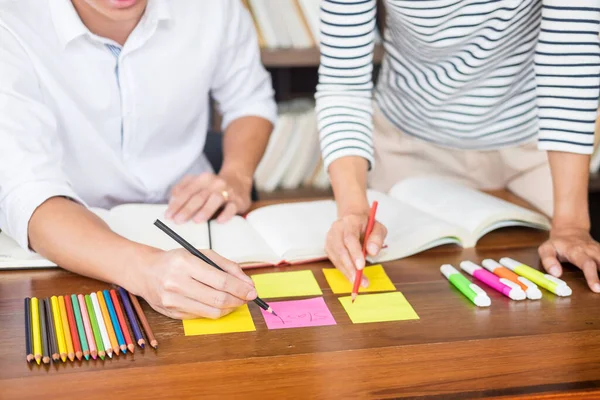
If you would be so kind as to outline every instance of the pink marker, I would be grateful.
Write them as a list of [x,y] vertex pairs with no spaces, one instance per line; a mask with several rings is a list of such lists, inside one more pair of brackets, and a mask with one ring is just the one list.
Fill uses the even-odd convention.
[[523,300],[526,298],[526,294],[519,285],[505,278],[500,278],[486,270],[482,267],[470,261],[464,261],[460,263],[461,269],[492,288],[513,300]]

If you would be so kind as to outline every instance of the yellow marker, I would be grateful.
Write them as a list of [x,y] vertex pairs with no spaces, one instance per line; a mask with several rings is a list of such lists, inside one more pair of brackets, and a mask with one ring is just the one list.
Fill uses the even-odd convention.
[[[369,286],[365,288],[361,286],[358,293],[371,292],[396,291],[396,288],[387,275],[384,269],[381,265],[375,265],[364,268],[364,275],[369,281]],[[353,288],[353,283],[349,281],[339,270],[332,268],[324,268],[323,271],[324,275],[334,294],[347,293],[351,293]]]
[[183,321],[184,331],[185,336],[203,335],[214,334],[240,332],[245,332],[256,331],[250,312],[247,305],[243,305],[229,314],[216,320],[205,318],[192,319]]
[[75,358],[75,353],[73,343],[70,332],[68,317],[66,309],[66,304],[63,296],[59,296],[58,300],[62,323],[66,345],[67,353],[68,358],[73,362]]
[[40,364],[42,357],[41,333],[40,322],[39,305],[39,301],[36,297],[32,297],[31,300],[32,327],[33,341],[33,349],[34,357],[38,365]]
[[63,362],[66,362],[67,356],[67,351],[66,347],[64,333],[58,301],[57,296],[52,296],[51,299],[52,313],[53,313],[55,329],[57,338],[58,349]]
[[252,275],[251,278],[254,282],[259,297],[264,298],[297,297],[304,296],[322,295],[322,292],[311,270],[302,270],[300,271],[268,273]]

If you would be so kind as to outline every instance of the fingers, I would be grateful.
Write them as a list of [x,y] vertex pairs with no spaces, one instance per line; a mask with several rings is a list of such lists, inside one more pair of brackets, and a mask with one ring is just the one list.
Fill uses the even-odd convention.
[[228,314],[238,307],[228,308],[218,308],[192,299],[181,295],[173,295],[165,298],[163,304],[157,307],[153,307],[163,314],[175,319],[189,319],[201,317],[213,319],[216,319]]
[[225,203],[225,199],[222,195],[213,192],[208,198],[204,204],[200,208],[195,210],[195,214],[193,217],[194,222],[200,223],[201,222],[207,221],[210,217],[214,215],[217,210]]
[[232,202],[229,202],[222,211],[217,219],[218,224],[219,223],[224,223],[230,220],[231,218],[237,214],[238,210],[238,208],[236,204]]
[[556,250],[552,244],[548,241],[539,247],[538,252],[543,266],[548,273],[556,277],[560,277],[562,274],[562,268],[560,263],[558,259],[558,255]]
[[[326,252],[330,260],[334,265],[349,281],[353,283],[356,275],[357,265],[357,260],[360,260],[359,265],[361,269],[364,268],[364,259],[359,237],[361,224],[358,219],[351,221],[342,219],[335,222],[328,234],[326,242]],[[364,276],[360,285],[368,287],[368,279]]]
[[371,234],[367,243],[367,253],[371,256],[376,256],[379,252],[382,247],[383,247],[384,241],[387,235],[387,228],[377,221],[374,226]]
[[360,241],[360,226],[351,226],[346,228],[344,234],[343,243],[356,269],[360,270],[364,268],[365,264],[365,260],[363,255],[362,248]]
[[188,203],[192,197],[200,191],[207,188],[216,177],[212,174],[206,173],[196,176],[187,176],[183,178],[181,182],[176,185],[171,192],[171,196],[167,210],[165,214],[167,218],[175,219],[177,221],[183,218],[178,216],[178,214],[187,202]]
[[211,258],[226,271],[226,273],[204,263],[192,256],[193,260],[190,264],[189,272],[191,277],[196,280],[219,291],[228,293],[236,297],[245,301],[254,300],[257,296],[256,289],[247,281],[241,277],[241,270],[237,271],[229,262],[224,262],[222,258],[215,256],[215,253],[211,253]]
[[188,200],[179,210],[175,215],[174,220],[177,223],[183,223],[189,221],[193,216],[197,214],[198,210],[205,206],[207,199],[211,196],[210,192],[206,190],[203,190],[191,196]]
[[582,270],[589,286],[593,291],[600,291],[600,282],[598,276],[598,272],[597,265],[594,259],[587,254],[585,250],[581,247],[574,247],[568,250],[565,255],[570,262]]
[[238,264],[221,256],[217,253],[211,250],[206,250],[205,252],[208,257],[214,261],[218,265],[226,271],[231,274],[245,282],[254,287],[254,283],[250,277],[246,275]]

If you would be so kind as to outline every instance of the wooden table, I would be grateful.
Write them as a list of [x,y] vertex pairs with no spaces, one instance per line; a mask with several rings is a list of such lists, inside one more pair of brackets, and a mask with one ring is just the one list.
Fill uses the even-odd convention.
[[540,265],[535,247],[546,238],[546,233],[525,229],[509,228],[486,236],[476,249],[463,250],[457,247],[444,247],[402,260],[385,264],[386,271],[399,290],[404,293],[421,319],[414,321],[353,325],[328,286],[321,271],[328,263],[250,271],[249,274],[270,271],[312,269],[323,291],[325,300],[339,325],[313,328],[268,331],[258,308],[250,304],[257,332],[206,336],[184,337],[182,322],[168,319],[154,312],[143,302],[159,343],[159,351],[148,349],[110,360],[68,363],[48,367],[26,364],[24,352],[23,298],[27,296],[43,297],[71,293],[86,293],[107,288],[107,284],[59,270],[17,271],[0,273],[0,399],[41,398],[158,398],[171,399],[194,398],[302,398],[379,398],[464,399],[493,397],[510,398],[600,398],[600,328],[599,297],[589,291],[581,273],[567,266],[565,277],[575,294],[569,298],[558,298],[545,292],[542,300],[514,302],[489,291],[493,304],[489,309],[477,309],[440,275],[439,266],[443,263],[457,264],[462,260],[509,256],[535,266]]

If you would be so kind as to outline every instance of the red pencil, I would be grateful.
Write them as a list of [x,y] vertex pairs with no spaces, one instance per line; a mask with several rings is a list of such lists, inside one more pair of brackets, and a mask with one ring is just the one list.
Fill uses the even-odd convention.
[[[378,205],[378,201],[374,201],[371,208],[365,233],[363,241],[363,245],[362,249],[363,253],[363,258],[364,256],[366,260],[367,249],[366,248],[368,240],[371,234],[376,220],[375,218]],[[351,296],[353,303],[358,295],[358,293],[362,279],[363,271],[362,269],[358,270],[356,275]]]
[[115,290],[110,290],[110,295],[120,324],[128,350],[132,353],[134,353],[135,347],[132,340],[123,312],[121,305]]
[[64,327],[66,335],[70,331],[74,348],[75,350],[75,355],[80,362],[82,360],[83,354],[78,332],[76,322],[75,320],[73,307],[70,295],[65,295],[64,297],[68,320],[69,324],[68,328]]

